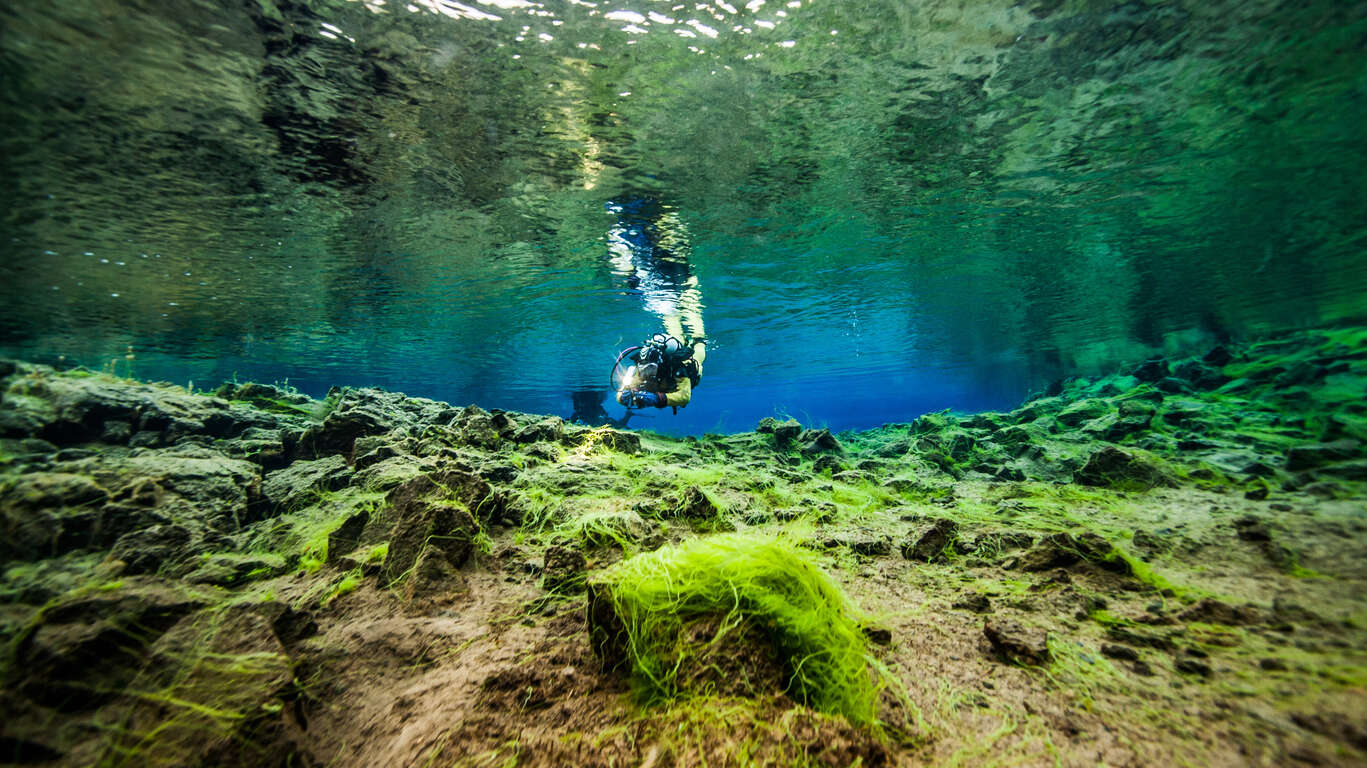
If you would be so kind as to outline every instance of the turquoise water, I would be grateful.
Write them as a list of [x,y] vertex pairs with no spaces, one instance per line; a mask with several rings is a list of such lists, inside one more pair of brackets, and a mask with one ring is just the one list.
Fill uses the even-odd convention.
[[[930,410],[1004,408],[1060,376],[1101,372],[1162,352],[1198,351],[1218,341],[1367,316],[1367,141],[1367,4],[1344,2],[750,2],[253,2],[231,7],[195,2],[53,4],[22,0],[0,8],[0,75],[4,80],[0,354],[209,386],[226,379],[281,381],[318,395],[334,384],[381,386],[459,403],[572,415],[574,391],[603,399],[616,352],[661,329],[681,299],[697,311],[710,343],[703,380],[686,410],[642,412],[629,424],[676,433],[743,429],[776,412],[839,428],[903,421]],[[612,201],[649,200],[649,242],[626,239]]]

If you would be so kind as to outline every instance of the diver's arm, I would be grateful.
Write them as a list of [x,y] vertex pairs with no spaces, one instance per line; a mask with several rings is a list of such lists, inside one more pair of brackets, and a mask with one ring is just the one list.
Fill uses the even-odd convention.
[[665,400],[664,405],[678,407],[686,406],[691,399],[691,390],[692,386],[689,378],[686,376],[679,378],[676,382],[675,390],[664,394]]

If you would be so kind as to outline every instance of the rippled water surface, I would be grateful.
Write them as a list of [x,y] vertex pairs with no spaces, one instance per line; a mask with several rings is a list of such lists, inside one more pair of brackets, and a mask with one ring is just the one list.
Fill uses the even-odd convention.
[[1356,2],[877,2],[821,0],[709,3],[478,0],[13,2],[0,9],[3,235],[0,353],[206,385],[230,378],[282,381],[319,395],[331,384],[378,385],[456,402],[563,414],[603,399],[616,351],[674,323],[710,339],[703,380],[687,410],[637,415],[630,424],[669,431],[740,430],[775,412],[840,428],[908,419],[928,410],[1008,407],[1054,377],[1109,369],[1159,351],[1197,351],[1216,340],[1367,316],[1367,141],[1367,4]]

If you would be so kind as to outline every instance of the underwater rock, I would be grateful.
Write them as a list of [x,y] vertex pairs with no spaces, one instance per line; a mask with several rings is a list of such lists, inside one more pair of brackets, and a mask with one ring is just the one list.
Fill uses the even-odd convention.
[[[1318,474],[1332,477],[1342,480],[1356,482],[1362,482],[1367,481],[1367,460],[1343,462],[1320,468]],[[1329,497],[1333,498],[1346,497],[1346,491],[1344,494],[1336,493]],[[1303,490],[1313,493],[1309,485]]]
[[351,466],[354,471],[359,472],[383,461],[409,452],[406,439],[400,431],[396,430],[384,435],[370,435],[358,437],[353,444],[353,458]]
[[298,412],[297,409],[288,408],[289,405],[300,406],[308,406],[313,402],[308,396],[267,384],[251,382],[235,386],[227,383],[214,393],[220,398],[243,401],[265,411],[280,410],[287,412]]
[[182,621],[155,641],[148,650],[149,661],[130,688],[170,692],[182,711],[168,721],[163,703],[154,697],[134,698],[112,743],[114,750],[135,750],[145,765],[248,765],[260,762],[263,754],[278,754],[291,746],[284,735],[284,720],[276,713],[291,693],[293,677],[290,659],[273,626],[273,619],[286,609],[277,601],[229,606],[211,621]]
[[1048,646],[1047,633],[1043,630],[1023,627],[1019,622],[1007,620],[989,620],[984,626],[983,632],[990,644],[992,654],[1000,660],[1030,666],[1042,666],[1050,663],[1051,655]]
[[369,392],[349,390],[340,396],[337,406],[325,418],[321,424],[309,427],[301,438],[300,445],[314,456],[321,457],[338,453],[349,458],[353,453],[356,439],[363,436],[383,435],[393,429],[395,424],[390,414],[382,410],[382,406],[373,403]]
[[[112,469],[127,482],[134,483],[150,477],[171,496],[180,498],[185,504],[177,509],[177,514],[197,520],[226,532],[235,530],[244,523],[260,518],[264,499],[261,495],[261,480],[258,467],[250,462],[231,458],[218,451],[196,445],[182,445],[169,449],[135,451],[125,459],[114,459],[108,464],[93,465],[101,472]],[[174,499],[162,499],[163,506],[170,504]]]
[[614,604],[612,585],[606,581],[590,579],[586,583],[587,599],[585,616],[591,649],[600,662],[602,671],[609,673],[619,673],[629,670],[632,662],[630,654],[630,636]]
[[1112,640],[1132,646],[1148,647],[1158,650],[1170,651],[1176,647],[1171,635],[1153,633],[1124,625],[1112,624],[1106,627],[1106,633]]
[[1266,523],[1263,519],[1251,515],[1247,515],[1234,521],[1233,525],[1239,538],[1245,541],[1256,542],[1267,542],[1272,539],[1272,535]]
[[604,447],[621,453],[636,454],[641,451],[641,443],[639,435],[633,432],[628,432],[612,429],[601,429],[595,431],[596,438]]
[[16,640],[8,685],[37,703],[64,712],[91,711],[120,692],[137,674],[147,645],[189,613],[203,605],[203,601],[179,590],[151,582],[130,580],[117,590],[93,592],[55,604],[36,616],[34,629]]
[[1190,382],[1194,389],[1203,390],[1210,390],[1218,388],[1227,382],[1229,378],[1212,366],[1193,360],[1188,360],[1174,366],[1172,370],[1174,377]]
[[1117,411],[1120,417],[1126,419],[1140,419],[1147,423],[1155,413],[1157,406],[1155,402],[1139,397],[1135,397],[1119,401],[1117,405]]
[[1354,722],[1348,715],[1332,712],[1292,712],[1289,718],[1300,728],[1352,746],[1360,751],[1367,751],[1367,724],[1359,714],[1358,722]]
[[501,522],[508,509],[508,500],[504,494],[496,490],[482,477],[474,472],[461,469],[451,469],[434,475],[433,480],[448,489],[482,522]]
[[1033,444],[1042,441],[1043,437],[1035,432],[1040,428],[1033,426],[1029,427],[1016,425],[998,431],[991,436],[992,443],[1003,447],[1008,455],[1017,458],[1024,456],[1029,452]]
[[1040,541],[1032,548],[1015,559],[1010,567],[1029,572],[1038,572],[1073,565],[1082,559],[1072,539],[1068,534],[1061,533],[1052,535]]
[[938,433],[957,426],[959,420],[946,412],[925,414],[915,419],[911,424],[911,433],[918,435],[925,435]]
[[977,592],[972,592],[957,600],[951,604],[952,608],[983,614],[992,612],[992,607],[991,602],[987,595]]
[[475,473],[489,482],[512,482],[517,479],[519,471],[517,465],[503,459],[490,459],[478,467]]
[[1112,442],[1119,442],[1132,435],[1141,433],[1148,429],[1156,409],[1152,403],[1141,399],[1126,399],[1119,402],[1115,413],[1107,413],[1080,426],[1084,433]]
[[107,491],[88,476],[58,472],[39,472],[20,475],[0,496],[0,508],[9,511],[28,511],[93,505],[104,501],[109,495]]
[[[448,594],[459,586],[460,576],[458,567],[454,565],[448,552],[437,546],[428,546],[421,549],[411,568],[397,578],[400,582],[399,594],[408,602],[428,593]],[[382,566],[381,577],[384,578]]]
[[1139,661],[1139,652],[1129,646],[1106,643],[1100,645],[1100,653],[1104,656],[1118,660],[1129,661]]
[[211,556],[198,567],[183,578],[189,583],[228,586],[242,582],[250,576],[277,575],[288,570],[282,558],[273,558],[217,554]]
[[1258,454],[1250,451],[1223,450],[1202,454],[1201,460],[1217,469],[1230,474],[1264,478],[1276,476],[1276,470],[1264,463]]
[[553,545],[546,549],[543,557],[542,574],[542,588],[549,592],[576,592],[585,587],[585,573],[587,569],[587,561],[582,552],[567,546]]
[[[1087,531],[1071,537],[1071,544],[1081,556],[1085,560],[1092,563],[1105,570],[1128,576],[1133,574],[1133,569],[1131,565],[1110,542],[1095,532]],[[1057,534],[1057,536],[1068,537],[1068,534]],[[1064,542],[1063,546],[1069,545]]]
[[1148,458],[1111,446],[1105,446],[1091,454],[1082,468],[1075,473],[1073,481],[1084,485],[1104,487],[1133,488],[1147,490],[1162,486],[1174,486],[1174,481],[1168,472]]
[[382,460],[356,472],[354,479],[355,485],[379,491],[386,492],[414,478],[438,472],[438,462],[434,459],[419,458],[405,454]]
[[822,472],[840,473],[843,468],[842,463],[833,455],[826,454],[817,457],[813,462],[812,469],[814,473],[824,473]]
[[509,422],[504,414],[499,414],[499,421],[495,424],[495,416],[472,404],[466,408],[453,424],[457,431],[457,439],[461,444],[486,449],[496,449],[502,437],[498,428],[508,426]]
[[1082,423],[1108,415],[1111,411],[1111,405],[1104,400],[1095,398],[1088,398],[1072,404],[1059,411],[1054,417],[1059,423],[1069,427],[1079,427]]
[[1287,450],[1286,469],[1293,472],[1321,467],[1327,464],[1355,459],[1364,458],[1362,445],[1359,441],[1349,438],[1326,443],[1318,443],[1295,446]]
[[392,583],[405,576],[428,550],[433,550],[455,569],[463,566],[474,552],[474,539],[480,530],[479,524],[464,505],[444,498],[448,490],[425,476],[420,476],[393,489],[386,497],[396,521],[389,535],[389,547],[381,572],[385,584]]
[[319,492],[338,490],[347,486],[354,473],[341,456],[334,455],[311,461],[296,461],[287,468],[267,474],[262,485],[262,493],[277,512],[296,509],[310,503]]
[[185,527],[174,523],[166,523],[135,530],[120,537],[114,544],[110,553],[111,557],[124,563],[124,574],[155,573],[164,566],[182,562],[197,554],[189,547],[195,537],[192,531]]
[[284,430],[248,427],[238,438],[216,442],[215,447],[231,458],[249,461],[267,471],[281,469],[289,464],[284,437]]
[[1207,663],[1195,658],[1184,657],[1174,661],[1174,669],[1179,672],[1186,674],[1195,675],[1205,678],[1210,677],[1213,673],[1211,666]]
[[1207,352],[1201,359],[1204,363],[1217,367],[1222,367],[1227,365],[1235,359],[1234,355],[1227,346],[1222,344],[1214,347]]
[[955,521],[947,518],[939,518],[934,521],[933,525],[917,534],[900,548],[905,559],[926,562],[942,561],[944,551],[952,546],[958,532],[959,526]]
[[721,514],[721,510],[706,493],[696,486],[689,486],[673,507],[674,514],[685,519],[699,520],[716,518]]
[[371,512],[367,509],[359,509],[346,517],[338,527],[328,534],[327,545],[327,562],[336,562],[344,556],[349,554],[359,546],[364,531],[371,518]]
[[1188,394],[1193,391],[1192,387],[1186,380],[1179,378],[1170,376],[1157,381],[1153,384],[1157,389],[1169,394]]
[[1157,534],[1137,529],[1133,535],[1131,542],[1134,547],[1150,554],[1160,554],[1171,550],[1171,545],[1167,539]]
[[829,451],[836,452],[843,452],[841,445],[831,432],[826,428],[804,431],[797,439],[801,446],[800,450],[803,454],[808,455]]
[[772,430],[776,445],[780,448],[784,448],[796,441],[805,430],[800,423],[791,419],[784,422],[778,423],[774,425]]
[[519,443],[528,443],[543,442],[556,443],[561,441],[564,436],[564,421],[560,417],[552,416],[521,427],[513,434],[512,439]]
[[824,545],[828,548],[843,547],[857,554],[869,557],[882,557],[892,554],[892,544],[886,537],[880,536],[871,531],[863,530],[849,534],[837,536],[827,540]]
[[1212,598],[1205,598],[1178,615],[1178,619],[1185,622],[1200,622],[1233,626],[1245,626],[1259,623],[1262,619],[1256,607],[1250,605],[1234,606]]
[[1128,373],[1141,382],[1150,383],[1156,382],[1168,376],[1169,372],[1168,362],[1161,358],[1154,358],[1143,362]]

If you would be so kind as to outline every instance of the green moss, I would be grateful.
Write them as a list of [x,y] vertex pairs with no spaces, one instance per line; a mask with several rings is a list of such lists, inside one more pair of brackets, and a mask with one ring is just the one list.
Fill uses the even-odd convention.
[[367,564],[382,563],[388,555],[389,543],[387,541],[376,545],[367,550],[361,559],[361,564]]
[[363,583],[364,577],[360,568],[356,568],[347,573],[341,580],[334,584],[329,593],[323,602],[325,605],[342,596],[354,591]]
[[633,512],[609,508],[594,509],[570,517],[556,526],[554,530],[556,535],[565,537],[589,547],[615,546],[625,552],[633,552],[636,547],[636,534],[632,529],[643,524],[639,519],[633,521]]
[[281,516],[279,526],[283,529],[284,551],[288,553],[299,553],[301,566],[307,572],[315,572],[326,562],[328,554],[328,542],[330,535],[357,511],[368,510],[373,514],[382,509],[385,493],[348,489],[340,492],[321,492],[312,505],[300,511]]
[[604,577],[611,590],[615,611],[626,628],[635,686],[645,701],[671,700],[681,695],[675,675],[689,649],[679,640],[686,621],[707,616],[723,616],[722,626],[712,643],[725,642],[727,633],[748,621],[769,635],[788,674],[787,693],[797,701],[822,711],[839,713],[860,724],[875,721],[877,692],[865,639],[860,629],[858,612],[811,556],[783,540],[749,534],[707,537],[632,558],[615,565]]
[[1045,672],[1047,678],[1056,685],[1072,693],[1074,700],[1085,710],[1092,712],[1098,692],[1122,690],[1129,687],[1110,661],[1091,648],[1078,641],[1050,634],[1047,642],[1051,661]]
[[1201,589],[1177,585],[1155,571],[1149,563],[1124,551],[1118,547],[1114,547],[1106,560],[1122,560],[1128,565],[1131,577],[1156,589],[1164,595],[1170,595],[1186,601],[1190,601],[1213,594]]
[[1090,611],[1089,618],[1102,626],[1132,626],[1135,622],[1115,615],[1104,609]]

